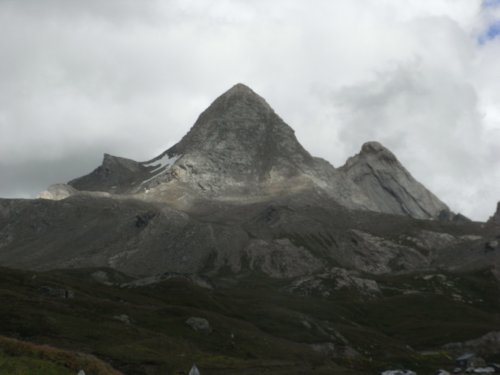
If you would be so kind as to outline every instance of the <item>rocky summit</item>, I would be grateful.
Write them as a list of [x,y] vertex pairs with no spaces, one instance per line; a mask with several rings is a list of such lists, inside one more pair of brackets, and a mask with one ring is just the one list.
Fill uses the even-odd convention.
[[137,193],[154,190],[161,190],[158,185],[167,184],[184,184],[195,191],[218,196],[235,192],[242,194],[253,194],[259,188],[302,175],[314,167],[314,159],[298,142],[293,131],[260,96],[244,85],[238,84],[219,97],[200,116],[189,132],[175,145],[160,155],[147,162],[141,163],[126,159],[105,155],[102,165],[89,175],[70,181],[69,185],[81,190],[103,191],[115,193]]
[[500,202],[498,202],[497,206],[496,211],[492,217],[490,217],[489,222],[495,224],[500,224]]
[[[500,361],[495,345],[484,345],[486,338],[496,337],[500,319],[500,208],[487,223],[473,222],[454,212],[413,177],[392,152],[376,141],[364,143],[358,153],[337,169],[324,159],[312,156],[298,141],[293,131],[257,93],[239,83],[217,98],[199,117],[187,134],[176,144],[150,160],[140,161],[105,154],[101,165],[87,175],[48,188],[35,200],[0,199],[0,266],[5,267],[0,274],[0,333],[22,340],[16,341],[0,336],[0,370],[13,361],[19,366],[47,366],[47,373],[68,374],[67,370],[101,374],[182,374],[196,367],[201,374],[373,374],[400,368],[424,374],[459,366],[449,359],[472,351],[494,363]],[[70,351],[64,363],[48,355],[44,342]],[[87,351],[111,362],[107,365],[74,351]]]
[[344,167],[337,169],[325,160],[311,156],[298,141],[292,128],[279,117],[264,99],[243,84],[237,84],[214,101],[199,117],[195,124],[179,143],[145,163],[105,154],[102,165],[88,175],[72,180],[68,184],[76,190],[132,195],[137,198],[174,203],[181,196],[183,204],[199,199],[222,200],[267,200],[274,196],[302,191],[319,190],[347,208],[405,215],[417,218],[437,218],[444,212],[449,212],[448,207],[412,177],[391,152],[378,143],[372,142],[364,144],[360,154],[348,160]]
[[367,142],[362,147],[360,153],[350,158],[341,169],[345,176],[356,184],[374,205],[379,212],[401,214],[423,219],[436,218],[444,212],[449,212],[449,208],[419,182],[415,180],[412,176],[400,163],[395,155],[378,142]]

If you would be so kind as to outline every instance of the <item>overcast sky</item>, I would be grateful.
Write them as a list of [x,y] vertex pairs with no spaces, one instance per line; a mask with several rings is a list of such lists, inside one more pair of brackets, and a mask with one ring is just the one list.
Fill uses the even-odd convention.
[[100,163],[104,152],[143,161],[152,158],[179,140],[213,99],[236,83],[243,82],[263,96],[296,133],[299,140],[312,154],[325,158],[338,168],[367,141],[377,140],[393,151],[410,172],[453,209],[477,220],[485,220],[493,213],[500,195],[500,0],[178,0],[43,0],[0,0],[0,197],[33,197],[52,183],[63,182],[91,171]]

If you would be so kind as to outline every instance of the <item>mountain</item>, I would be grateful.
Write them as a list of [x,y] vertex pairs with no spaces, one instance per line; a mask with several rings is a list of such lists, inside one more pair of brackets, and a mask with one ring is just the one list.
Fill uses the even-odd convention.
[[437,219],[445,212],[452,216],[447,206],[415,180],[390,151],[375,142],[366,143],[359,154],[349,159],[343,167],[337,169],[322,159],[313,157],[300,145],[292,130],[261,97],[244,85],[238,84],[216,99],[199,117],[195,124],[179,143],[147,162],[139,162],[106,154],[101,166],[88,175],[49,188],[41,197],[50,199],[32,201],[0,200],[0,263],[11,267],[42,270],[75,267],[111,267],[134,276],[146,276],[166,272],[200,273],[213,276],[227,270],[232,273],[259,272],[278,278],[296,277],[322,272],[332,266],[377,274],[399,271],[408,272],[442,266],[436,263],[435,248],[443,249],[489,236],[481,227],[472,223],[459,227],[435,221],[420,223],[414,219]]
[[[90,351],[124,373],[143,374],[185,373],[195,361],[203,374],[375,374],[391,367],[416,368],[430,374],[439,367],[454,365],[449,358],[474,345],[493,361],[499,361],[492,350],[477,344],[498,336],[500,292],[499,208],[488,224],[473,222],[451,212],[447,206],[409,174],[393,153],[377,142],[369,142],[340,169],[308,153],[296,138],[293,131],[258,94],[239,83],[214,101],[178,143],[145,163],[106,154],[101,165],[89,174],[48,188],[37,200],[0,199],[0,266],[12,268],[0,271],[0,329],[3,334],[16,337],[34,345],[48,343],[72,352]],[[0,373],[4,353],[0,339]]]
[[412,176],[401,164],[393,153],[377,142],[368,142],[363,145],[360,153],[348,159],[345,165],[340,168],[347,178],[353,181],[360,187],[362,191],[376,207],[376,211],[410,216],[424,219],[437,218],[444,212],[449,212],[449,208],[419,182],[415,180]]
[[108,154],[104,154],[102,165],[97,168],[90,174],[71,181],[67,184],[75,189],[86,191],[97,191],[108,192],[117,194],[130,192],[139,187],[142,182],[150,178],[150,173],[155,171],[155,167],[133,161],[134,160],[113,156]]
[[493,216],[489,218],[489,222],[495,224],[500,225],[500,202],[498,202],[496,211]]
[[389,150],[374,142],[364,145],[360,154],[350,159],[343,168],[337,169],[323,159],[312,157],[297,140],[292,129],[274,111],[265,100],[243,84],[237,84],[218,98],[203,112],[190,130],[179,143],[147,162],[139,162],[105,154],[102,165],[88,175],[69,181],[70,186],[81,191],[96,191],[117,194],[132,194],[148,200],[163,201],[176,205],[178,197],[183,197],[181,208],[185,208],[186,201],[191,202],[200,198],[247,201],[251,199],[265,200],[272,196],[293,192],[319,189],[345,207],[412,216],[418,218],[438,218],[442,212],[449,212],[449,208],[412,177]]
[[216,99],[199,117],[195,124],[182,140],[171,148],[166,153],[172,157],[179,157],[178,166],[186,171],[178,178],[189,183],[200,184],[203,188],[212,190],[239,188],[249,192],[257,184],[271,183],[301,175],[313,167],[314,161],[310,154],[298,142],[293,131],[274,111],[263,99],[246,86],[238,84]]
[[216,99],[199,117],[194,125],[181,141],[160,155],[147,162],[139,163],[126,159],[105,155],[102,165],[89,175],[71,181],[69,185],[81,190],[106,191],[116,193],[126,192],[133,193],[142,191],[170,181],[174,179],[202,192],[229,193],[233,190],[250,193],[261,185],[270,184],[298,176],[313,167],[314,159],[298,142],[293,131],[273,110],[264,99],[242,84],[238,84]]

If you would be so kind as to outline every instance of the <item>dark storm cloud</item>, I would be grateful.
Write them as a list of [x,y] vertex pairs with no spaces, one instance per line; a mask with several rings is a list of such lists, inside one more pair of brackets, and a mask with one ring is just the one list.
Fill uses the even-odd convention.
[[75,171],[86,171],[90,172],[102,160],[86,154],[67,155],[66,159],[46,160],[34,160],[8,164],[0,163],[0,174],[2,177],[0,181],[0,191],[2,191],[2,197],[10,197],[29,198],[44,190],[48,186],[54,183],[60,182],[64,183],[75,177]]

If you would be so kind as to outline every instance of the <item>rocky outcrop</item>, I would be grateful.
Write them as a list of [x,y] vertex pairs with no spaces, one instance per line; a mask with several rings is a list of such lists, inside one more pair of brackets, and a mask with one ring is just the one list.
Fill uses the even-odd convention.
[[298,142],[293,131],[274,111],[265,100],[243,84],[237,84],[214,101],[199,117],[195,124],[181,141],[168,150],[169,155],[181,155],[176,167],[185,170],[176,178],[203,184],[209,189],[225,189],[221,182],[226,185],[246,186],[272,179],[288,178],[299,174],[313,165],[313,158]]
[[[497,255],[497,246],[490,245],[485,248],[482,236],[471,238],[477,231],[450,231],[453,215],[444,204],[412,177],[391,152],[376,142],[369,142],[341,168],[337,169],[325,160],[313,157],[300,145],[291,129],[260,96],[244,85],[238,84],[215,100],[200,116],[192,128],[180,142],[149,161],[139,162],[106,154],[101,166],[87,175],[64,184],[51,186],[42,196],[46,198],[33,201],[0,200],[0,264],[21,268],[44,270],[56,268],[109,267],[152,283],[161,281],[164,276],[148,280],[150,276],[172,274],[199,274],[211,276],[219,272],[246,273],[262,273],[275,278],[306,277],[336,267],[376,274],[411,272],[443,263],[460,246],[466,257],[473,256],[468,247],[482,241],[478,250],[482,264]],[[443,219],[449,223],[434,221],[416,222],[412,219]],[[422,227],[421,231],[407,230],[415,225]]]
[[349,159],[341,169],[345,176],[359,186],[363,192],[376,207],[376,211],[410,216],[423,219],[438,218],[443,211],[448,212],[448,207],[420,183],[414,179],[410,173],[403,167],[393,153],[377,142],[368,142],[363,145],[360,153]]
[[113,193],[129,193],[138,187],[142,182],[150,177],[150,172],[154,171],[154,166],[148,166],[130,159],[104,154],[103,162],[99,167],[89,174],[73,180],[67,183],[72,187],[78,190],[89,191],[99,191]]
[[498,353],[500,349],[500,331],[494,331],[486,334],[478,338],[470,340],[463,342],[457,342],[446,344],[442,348],[457,355],[466,352],[474,352],[479,353],[482,355],[490,355]]
[[289,288],[291,292],[306,296],[313,295],[324,297],[330,297],[335,291],[344,290],[350,293],[354,298],[355,294],[368,299],[379,297],[381,293],[378,283],[374,280],[362,277],[360,273],[356,271],[351,271],[344,269],[335,267],[325,272],[299,278],[295,280]]
[[294,176],[300,175],[307,169],[311,169],[314,163],[313,157],[298,143],[293,131],[274,111],[265,100],[245,85],[237,84],[214,101],[199,117],[189,132],[175,145],[149,162],[138,162],[105,154],[102,165],[88,175],[68,182],[78,190],[104,191],[115,193],[134,193],[147,191],[161,184],[172,182],[184,184],[203,194],[219,195],[223,193],[228,194],[234,191],[247,194],[257,191],[261,184],[278,182]]
[[488,222],[496,225],[500,225],[500,202],[498,202],[496,211],[494,215],[490,217]]
[[343,258],[351,268],[373,274],[385,274],[399,271],[402,272],[427,267],[429,260],[415,248],[403,245],[389,239],[381,237],[359,230],[351,229],[352,239],[356,244],[355,250],[350,254],[346,254]]
[[49,188],[38,195],[38,198],[42,199],[55,200],[60,200],[65,199],[79,192],[76,189],[69,185],[65,184],[56,184],[49,186]]
[[263,98],[243,84],[237,84],[219,97],[202,113],[188,133],[174,146],[146,163],[105,154],[102,165],[88,175],[69,181],[70,186],[81,191],[93,191],[132,195],[141,199],[171,203],[182,209],[191,206],[200,199],[239,201],[243,203],[253,199],[269,199],[275,196],[303,191],[321,191],[347,208],[368,210],[427,219],[455,217],[444,204],[411,176],[392,153],[376,142],[371,142],[364,145],[360,154],[350,158],[344,167],[337,169],[323,159],[312,157],[298,141],[292,128],[281,119]]
[[187,319],[185,323],[189,326],[195,331],[200,333],[207,334],[211,333],[212,329],[208,320],[204,318],[198,317],[191,317]]
[[251,271],[259,271],[272,277],[279,278],[290,278],[304,275],[314,273],[322,268],[322,262],[305,249],[294,245],[289,239],[277,239],[273,241],[257,240],[252,240],[244,250],[242,257]]

